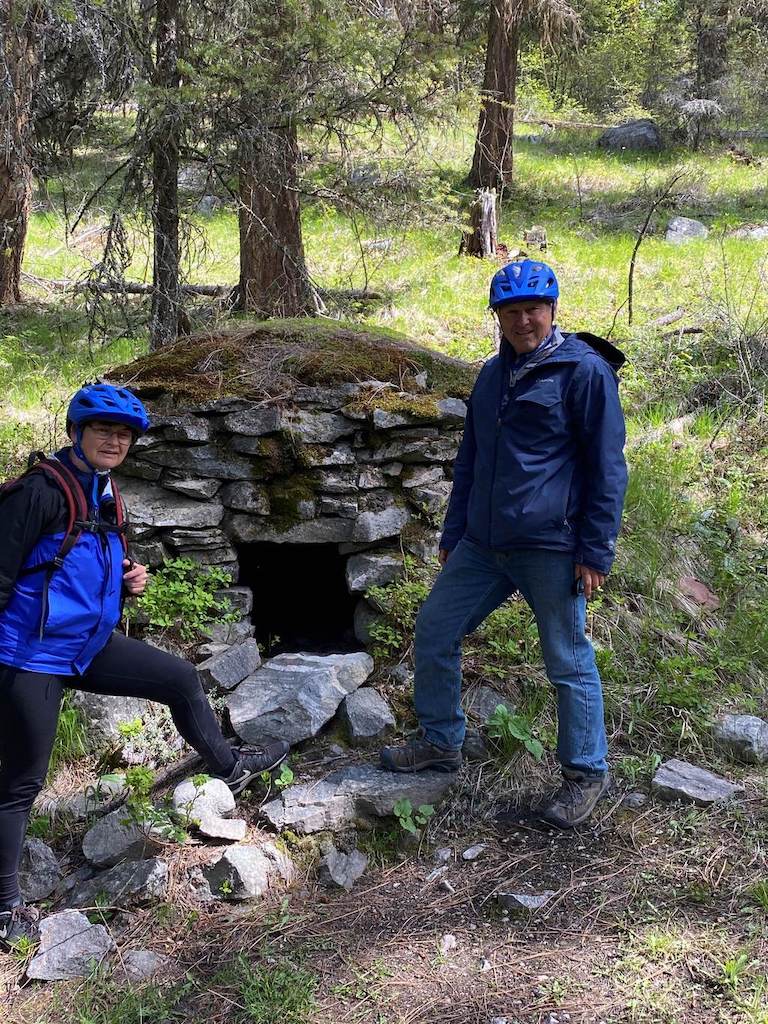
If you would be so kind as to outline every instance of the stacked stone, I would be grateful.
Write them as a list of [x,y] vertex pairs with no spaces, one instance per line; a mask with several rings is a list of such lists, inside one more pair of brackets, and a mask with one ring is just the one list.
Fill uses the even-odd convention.
[[[402,562],[401,547],[424,560],[436,552],[438,527],[450,490],[451,468],[458,449],[466,413],[465,403],[457,398],[436,399],[397,393],[393,386],[371,381],[327,387],[299,387],[287,402],[222,398],[199,404],[178,404],[170,394],[146,401],[152,418],[151,431],[137,442],[121,470],[123,493],[129,509],[135,557],[154,568],[169,556],[184,555],[206,565],[221,566],[237,579],[237,543],[336,543],[348,559],[347,582],[351,593],[363,593],[369,586],[394,580]],[[248,615],[248,594],[237,595],[244,620]],[[381,406],[370,400],[373,394],[382,395]],[[398,541],[387,549],[386,541]]]

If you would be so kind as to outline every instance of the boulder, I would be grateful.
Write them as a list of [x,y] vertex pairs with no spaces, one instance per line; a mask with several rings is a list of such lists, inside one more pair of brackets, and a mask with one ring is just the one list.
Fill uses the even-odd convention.
[[326,447],[318,445],[306,445],[301,448],[301,460],[306,467],[351,466],[355,464],[356,460],[355,456],[348,444]]
[[719,719],[714,726],[714,739],[719,747],[734,758],[745,763],[759,765],[768,763],[768,722],[756,716],[737,714],[728,714]]
[[708,806],[716,802],[728,801],[743,791],[744,787],[733,783],[707,770],[677,759],[671,759],[661,765],[652,779],[651,788],[656,795],[668,800],[677,800],[702,806]]
[[221,645],[232,646],[243,643],[254,635],[255,630],[253,625],[249,622],[241,620],[233,623],[214,623],[207,626],[202,630],[203,634],[209,638],[211,642]]
[[268,842],[258,846],[243,844],[231,847],[217,861],[202,870],[213,894],[220,898],[243,900],[264,896],[271,888],[281,883],[290,884],[296,872],[289,857],[272,843]]
[[[341,469],[339,470],[320,470],[316,476],[318,490],[323,493],[330,494],[350,494],[356,491],[358,484],[356,471],[352,469]],[[370,485],[373,486],[383,486],[382,482]]]
[[94,907],[100,904],[106,904],[112,907],[120,906],[132,900],[163,899],[167,893],[169,874],[168,864],[156,857],[145,860],[122,862],[111,868],[82,883],[77,887],[69,901],[71,906],[77,908]]
[[248,676],[257,670],[262,663],[257,640],[250,638],[239,644],[227,648],[220,653],[214,655],[197,666],[200,677],[205,689],[217,688],[228,691],[232,690]]
[[281,655],[273,659],[239,685],[226,703],[233,730],[246,742],[259,744],[282,738],[293,744],[315,735],[334,715],[343,699],[364,683],[373,670],[373,660],[365,653],[343,655],[319,656],[303,654]]
[[60,882],[63,874],[59,861],[52,849],[38,838],[30,837],[24,840],[18,874],[19,885],[23,899],[28,903],[33,903],[48,897]]
[[[146,528],[203,529],[218,526],[223,518],[224,508],[220,503],[211,501],[202,501],[176,496],[164,488],[144,481],[131,480],[121,483],[121,492],[129,510],[132,526],[142,526]],[[189,449],[194,452],[200,449]]]
[[677,216],[671,219],[668,225],[665,237],[667,241],[676,244],[684,243],[691,240],[708,238],[709,230],[702,222],[689,218]]
[[185,816],[189,821],[202,835],[236,842],[244,839],[247,833],[247,825],[244,820],[230,818],[236,807],[235,798],[226,783],[219,779],[209,779],[201,785],[196,785],[192,779],[186,779],[175,788],[172,798],[173,807]]
[[345,767],[316,782],[289,787],[262,808],[263,815],[277,829],[289,828],[301,834],[307,834],[325,830],[341,829],[356,825],[371,827],[380,819],[392,817],[395,803],[401,799],[408,798],[415,808],[423,804],[435,805],[443,798],[454,783],[456,775],[429,770],[411,775],[389,773],[370,765]]
[[40,943],[37,953],[27,967],[27,977],[34,980],[55,981],[89,976],[93,970],[115,946],[106,928],[100,924],[92,925],[85,915],[76,910],[66,910],[43,919],[40,924]]
[[464,759],[471,763],[484,763],[491,760],[492,755],[482,734],[479,729],[467,728],[464,741],[462,748],[462,755]]
[[83,854],[90,863],[97,867],[110,867],[121,861],[141,859],[153,851],[152,832],[131,821],[127,809],[122,807],[101,818],[85,834],[82,844]]
[[625,122],[607,129],[599,138],[597,144],[602,148],[618,151],[626,149],[659,151],[662,147],[662,141],[660,132],[655,122],[649,119],[638,119]]
[[228,432],[250,436],[259,436],[280,430],[282,425],[281,411],[278,407],[262,405],[236,411],[224,416],[223,425]]
[[368,741],[380,738],[395,725],[395,718],[388,703],[377,691],[370,687],[362,687],[346,697],[341,706],[341,716],[346,725],[352,741]]
[[326,850],[319,864],[318,877],[321,883],[330,887],[336,887],[351,891],[355,883],[364,873],[368,865],[368,857],[356,848],[348,853],[340,851],[331,844]]
[[75,706],[79,708],[86,722],[89,741],[96,748],[110,742],[119,735],[119,726],[142,718],[147,712],[147,701],[133,697],[121,697],[103,694],[89,693],[78,690],[70,690],[70,698]]
[[200,444],[211,440],[211,425],[209,419],[189,414],[163,417],[156,422],[156,426],[162,423],[164,440],[175,442]]
[[403,560],[401,555],[374,552],[355,555],[348,559],[346,567],[346,580],[348,589],[353,593],[363,593],[373,586],[383,586],[397,579],[403,571]]

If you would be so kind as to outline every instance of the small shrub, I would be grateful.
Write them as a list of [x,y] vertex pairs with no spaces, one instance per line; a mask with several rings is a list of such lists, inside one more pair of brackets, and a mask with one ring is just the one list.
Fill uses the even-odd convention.
[[189,642],[201,636],[205,628],[211,624],[236,621],[237,615],[222,601],[215,597],[217,591],[229,585],[230,579],[225,570],[215,567],[204,570],[189,558],[175,558],[165,561],[164,565],[151,575],[145,593],[127,608],[128,619],[135,620],[145,616],[150,627],[171,631],[176,630],[183,641]]
[[420,806],[414,810],[410,800],[403,798],[396,802],[393,808],[393,812],[401,828],[406,832],[416,836],[420,835],[423,827],[427,825],[430,818],[434,813],[434,806],[425,804]]
[[70,763],[85,755],[88,749],[87,723],[80,708],[74,704],[72,696],[69,692],[65,692],[59,716],[54,744],[49,766],[49,778],[53,778],[56,772],[61,765]]
[[499,704],[487,722],[488,735],[492,740],[499,751],[505,758],[510,758],[522,749],[526,750],[537,760],[541,760],[544,751],[543,744],[533,735],[530,722],[522,716],[513,714],[505,705]]

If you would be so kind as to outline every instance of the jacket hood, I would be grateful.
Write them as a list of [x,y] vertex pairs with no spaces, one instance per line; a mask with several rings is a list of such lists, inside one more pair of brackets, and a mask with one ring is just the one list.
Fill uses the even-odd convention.
[[[566,362],[578,362],[584,354],[584,349],[580,343],[589,347],[606,361],[617,374],[626,363],[628,358],[617,347],[602,337],[586,332],[574,332],[570,333],[563,331],[565,341],[544,361],[549,363],[561,361]],[[509,341],[503,335],[499,354],[508,359],[515,359],[515,353]]]

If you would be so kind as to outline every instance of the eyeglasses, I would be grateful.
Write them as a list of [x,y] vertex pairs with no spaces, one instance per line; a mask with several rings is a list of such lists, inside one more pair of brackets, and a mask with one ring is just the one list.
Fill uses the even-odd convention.
[[129,428],[118,426],[111,426],[107,424],[92,424],[86,424],[90,430],[101,440],[108,440],[114,436],[120,445],[129,445],[133,439],[133,434]]

